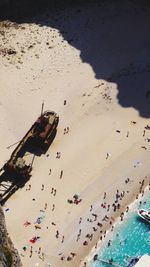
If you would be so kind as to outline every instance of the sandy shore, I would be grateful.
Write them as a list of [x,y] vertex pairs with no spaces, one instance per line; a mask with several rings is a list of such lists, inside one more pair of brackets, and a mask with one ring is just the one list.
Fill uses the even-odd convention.
[[[150,125],[150,105],[149,90],[150,86],[149,73],[149,46],[150,38],[147,34],[150,17],[148,7],[135,6],[127,1],[125,5],[101,5],[83,6],[79,8],[69,9],[53,14],[49,13],[23,21],[20,25],[6,23],[1,25],[0,56],[0,95],[1,129],[0,133],[1,149],[0,163],[2,167],[14,149],[6,149],[7,146],[21,139],[40,113],[42,99],[45,103],[45,110],[49,109],[57,112],[60,117],[57,134],[51,146],[46,154],[35,158],[32,176],[29,182],[9,199],[4,207],[8,231],[14,244],[21,256],[24,267],[31,266],[75,267],[84,266],[84,259],[93,247],[104,233],[105,229],[112,226],[114,220],[138,194],[141,180],[145,179],[145,185],[149,183],[150,131],[145,129],[145,125]],[[117,189],[119,195],[123,192],[124,196],[118,199],[120,207],[114,212],[112,205],[116,199]],[[67,199],[73,199],[73,194],[78,194],[82,201],[77,205],[68,203]],[[41,217],[41,229],[35,229],[35,222]],[[35,236],[40,237],[34,245],[29,240]],[[64,129],[69,127],[69,132],[64,135]],[[85,235],[92,234],[91,242]],[[60,159],[56,158],[57,152],[61,152]],[[31,222],[30,226],[23,225],[27,221]],[[103,229],[97,225],[98,222],[103,224]],[[56,189],[56,194],[51,193],[52,188]],[[103,221],[105,214],[110,218]],[[14,53],[10,55],[9,49],[13,49]],[[95,221],[92,214],[98,215]],[[62,178],[59,177],[62,170],[63,172]],[[129,182],[124,182],[129,177]],[[71,260],[66,259],[71,255]],[[26,246],[26,252],[22,248]],[[79,241],[77,238],[80,231]],[[67,104],[63,105],[65,99]],[[28,190],[30,184],[32,189]],[[87,241],[87,245],[82,244]],[[74,258],[71,253],[75,253]]]

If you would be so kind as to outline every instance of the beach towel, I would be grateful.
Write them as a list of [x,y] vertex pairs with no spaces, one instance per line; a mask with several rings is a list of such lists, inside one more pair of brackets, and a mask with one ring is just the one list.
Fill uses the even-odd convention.
[[33,238],[28,241],[33,244],[39,239],[41,238],[38,236],[37,236],[33,237]]
[[28,221],[27,220],[24,224],[25,228],[26,227],[30,225],[32,224]]

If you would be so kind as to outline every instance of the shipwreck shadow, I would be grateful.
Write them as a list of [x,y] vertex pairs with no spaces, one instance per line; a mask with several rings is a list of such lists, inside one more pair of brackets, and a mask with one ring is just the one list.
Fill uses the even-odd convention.
[[23,154],[24,156],[26,152],[30,154],[32,154],[36,156],[40,156],[39,157],[43,154],[46,154],[51,145],[55,138],[57,133],[57,132],[56,128],[55,130],[52,134],[50,139],[47,145],[43,146],[45,145],[40,145],[39,140],[38,142],[35,138],[35,141],[32,137],[30,140],[30,137],[24,145],[23,145],[18,154],[18,157],[23,157]]
[[149,1],[132,1],[96,1],[88,3],[84,1],[79,5],[73,7],[73,12],[70,6],[72,6],[72,1],[69,1],[67,9],[58,1],[59,8],[55,6],[53,1],[48,5],[34,5],[32,1],[32,8],[30,8],[30,14],[28,13],[29,9],[25,9],[22,16],[20,10],[14,14],[10,11],[2,17],[18,23],[35,23],[41,26],[48,26],[58,30],[64,39],[73,47],[80,51],[80,57],[82,62],[90,64],[94,72],[96,79],[103,79],[109,82],[116,83],[118,92],[117,97],[118,102],[123,108],[132,107],[137,110],[140,116],[146,118],[150,118],[150,48],[150,37],[149,33],[150,17],[150,5]]
[[7,200],[18,190],[24,187],[25,185],[29,180],[31,176],[30,174],[26,179],[20,176],[13,175],[9,173],[6,171],[5,171],[1,174],[0,179],[0,204],[3,205],[4,205]]
[[[19,175],[18,173],[5,170],[2,168],[0,171],[3,171],[1,175],[0,176],[0,204],[3,205],[4,205],[7,200],[18,190],[24,187],[25,185],[30,179],[32,175],[32,172],[26,176]],[[28,139],[30,140],[24,144],[22,147],[17,155],[17,156],[22,158],[25,154],[26,153],[30,153],[33,157],[33,159],[31,163],[31,169],[33,164],[35,156],[41,156],[42,154],[46,154],[52,143],[57,133],[57,132],[56,128],[55,130],[52,134],[50,139],[47,145],[45,146],[41,146],[32,140]]]

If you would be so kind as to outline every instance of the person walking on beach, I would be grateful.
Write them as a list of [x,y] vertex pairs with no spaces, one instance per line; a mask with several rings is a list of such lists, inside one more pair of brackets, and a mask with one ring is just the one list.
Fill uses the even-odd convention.
[[33,247],[31,245],[30,252],[30,259],[32,257],[33,251]]
[[31,184],[29,184],[29,189],[27,190],[31,190]]
[[93,208],[93,207],[91,204],[90,209],[91,212]]
[[108,204],[107,209],[108,212],[110,208],[110,204]]
[[88,244],[87,240],[86,242],[85,240],[83,243],[84,246],[87,246]]
[[78,242],[79,238],[80,240],[81,233],[81,229],[80,229],[78,234],[77,237],[76,241]]
[[56,157],[57,158],[59,159],[61,155],[61,152],[57,152]]
[[51,194],[53,194],[54,190],[54,188],[51,189]]
[[52,210],[53,212],[55,208],[55,204],[53,204]]
[[43,252],[42,253],[42,258],[40,258],[44,261],[45,260],[45,256]]
[[80,235],[78,233],[77,237],[76,242],[78,242],[80,238]]
[[93,238],[93,234],[91,234],[90,236],[90,240],[91,242]]
[[61,241],[63,244],[64,240],[64,234],[62,237],[62,241]]
[[109,240],[107,246],[109,247],[111,244],[111,240]]
[[57,229],[56,234],[56,238],[58,238],[59,237],[59,233]]
[[47,203],[45,203],[45,206],[44,208],[46,211],[47,207]]
[[43,192],[44,188],[44,184],[42,184],[42,187],[41,189]]
[[49,175],[51,175],[51,169],[49,169]]
[[42,253],[41,252],[41,247],[39,247],[38,254]]
[[107,153],[106,158],[107,159],[111,156],[110,153]]
[[61,180],[63,175],[63,170],[61,170],[60,177]]
[[82,217],[80,217],[79,224],[81,223],[82,219]]
[[92,213],[92,216],[94,216],[94,221],[96,221],[98,216],[97,214]]
[[129,206],[126,207],[126,212],[130,211],[129,210]]
[[56,189],[54,189],[54,192],[53,194],[55,197],[56,193]]
[[129,131],[127,131],[126,137],[128,138],[129,135]]

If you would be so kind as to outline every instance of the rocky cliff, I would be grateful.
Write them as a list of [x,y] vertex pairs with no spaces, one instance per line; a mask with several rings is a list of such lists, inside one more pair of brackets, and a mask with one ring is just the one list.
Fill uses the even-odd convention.
[[21,267],[22,265],[20,259],[20,258],[17,251],[14,247],[8,235],[6,228],[4,214],[1,207],[0,208],[0,267]]

